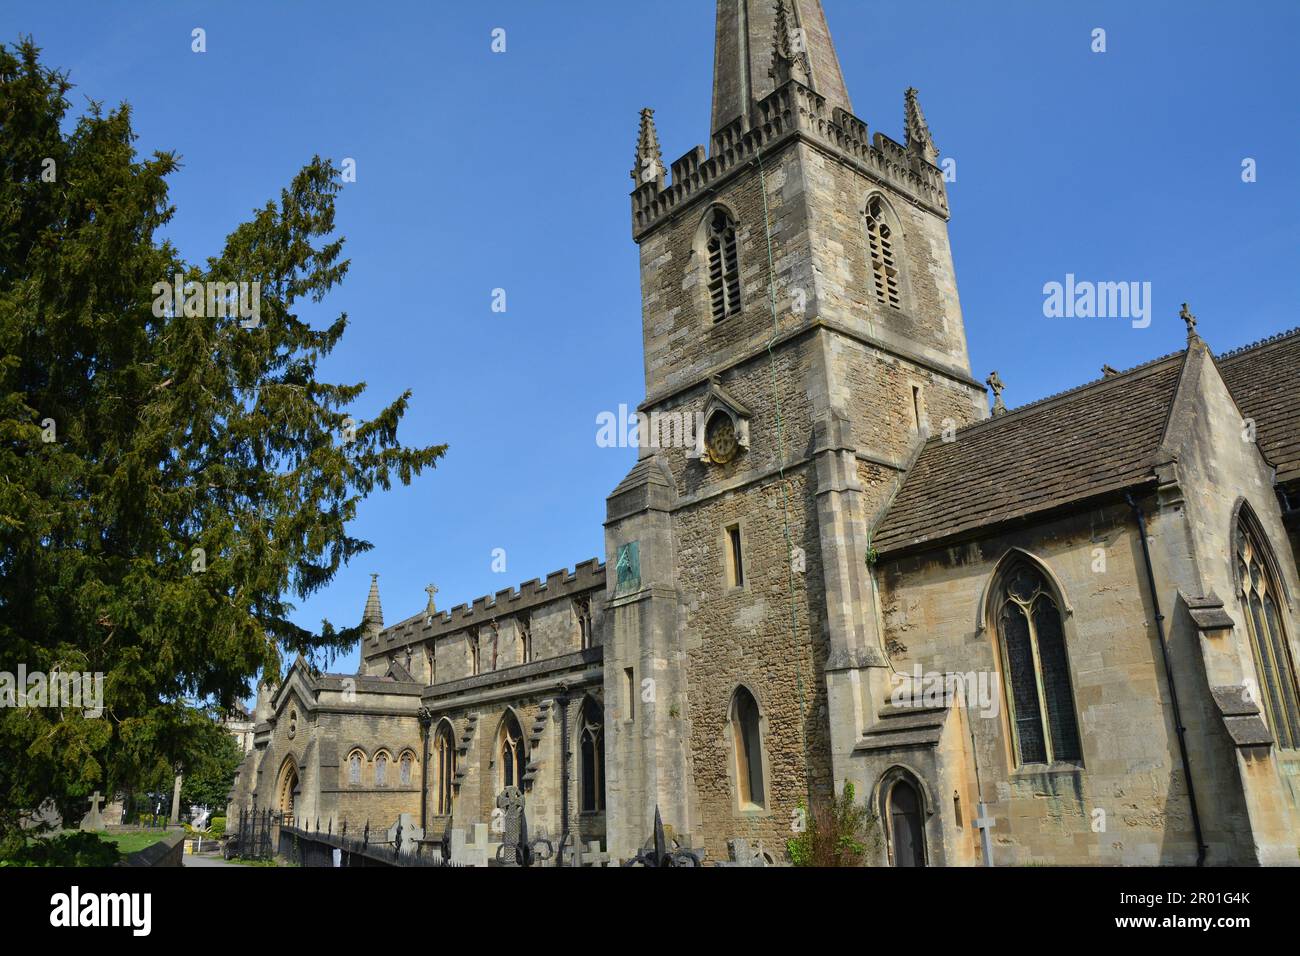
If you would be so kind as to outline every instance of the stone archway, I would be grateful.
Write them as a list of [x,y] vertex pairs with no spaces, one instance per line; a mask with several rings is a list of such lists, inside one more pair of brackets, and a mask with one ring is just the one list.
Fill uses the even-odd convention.
[[295,811],[295,792],[299,786],[299,777],[296,767],[291,759],[285,761],[280,777],[280,781],[277,787],[277,810],[286,815],[292,817]]

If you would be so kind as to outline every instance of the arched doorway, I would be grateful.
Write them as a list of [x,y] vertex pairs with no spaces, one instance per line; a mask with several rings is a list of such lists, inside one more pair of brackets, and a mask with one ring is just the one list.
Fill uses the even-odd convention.
[[299,776],[293,761],[288,759],[281,771],[280,783],[277,789],[277,809],[288,817],[293,817],[295,808],[295,794],[299,785]]
[[900,776],[889,786],[885,803],[891,865],[899,867],[925,867],[925,853],[922,797],[917,787],[909,779]]

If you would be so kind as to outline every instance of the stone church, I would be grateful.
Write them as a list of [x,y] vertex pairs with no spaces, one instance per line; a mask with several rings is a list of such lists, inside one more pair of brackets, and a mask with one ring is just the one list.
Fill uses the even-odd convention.
[[[631,230],[640,251],[645,381],[640,458],[608,498],[604,556],[442,612],[434,603],[388,627],[372,581],[360,674],[317,674],[301,660],[256,703],[254,745],[239,773],[231,808],[270,807],[331,824],[386,826],[405,813],[430,841],[456,829],[461,849],[501,839],[490,825],[502,790],[521,790],[530,827],[592,862],[625,862],[649,839],[657,809],[671,838],[712,862],[787,863],[787,840],[848,781],[871,812],[870,856],[877,865],[1295,864],[1300,861],[1300,612],[1300,330],[1215,356],[1185,306],[1185,348],[1019,408],[1006,409],[995,372],[988,391],[971,371],[947,228],[949,210],[938,151],[913,89],[906,90],[901,143],[855,116],[819,0],[718,0],[710,141],[664,165],[651,110],[642,111],[632,173]],[[661,442],[657,424],[698,421]]]

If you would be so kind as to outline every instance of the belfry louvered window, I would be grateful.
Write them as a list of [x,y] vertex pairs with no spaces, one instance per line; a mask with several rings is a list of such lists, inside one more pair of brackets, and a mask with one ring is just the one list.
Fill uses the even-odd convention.
[[896,309],[901,309],[900,277],[897,258],[896,241],[893,230],[886,220],[884,205],[880,197],[873,197],[867,207],[865,221],[871,264],[871,280],[877,301]]
[[1027,561],[1019,561],[1005,573],[999,595],[997,626],[1001,647],[1013,745],[1019,764],[1043,764],[1082,759],[1060,608],[1044,575]]
[[1247,524],[1248,517],[1244,512],[1239,519],[1235,542],[1239,589],[1260,687],[1256,696],[1280,750],[1300,748],[1300,706],[1295,669],[1283,622],[1284,605],[1256,534]]
[[740,311],[740,276],[738,264],[737,235],[734,222],[725,210],[719,208],[714,210],[710,218],[706,245],[709,281],[708,286],[712,315],[715,322],[720,321]]

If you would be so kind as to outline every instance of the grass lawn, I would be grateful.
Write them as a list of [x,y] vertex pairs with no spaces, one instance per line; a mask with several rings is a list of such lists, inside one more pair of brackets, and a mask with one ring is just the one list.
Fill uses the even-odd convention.
[[168,831],[151,830],[141,831],[119,832],[111,833],[100,831],[96,834],[102,839],[115,844],[124,856],[143,849],[163,839],[168,835]]

